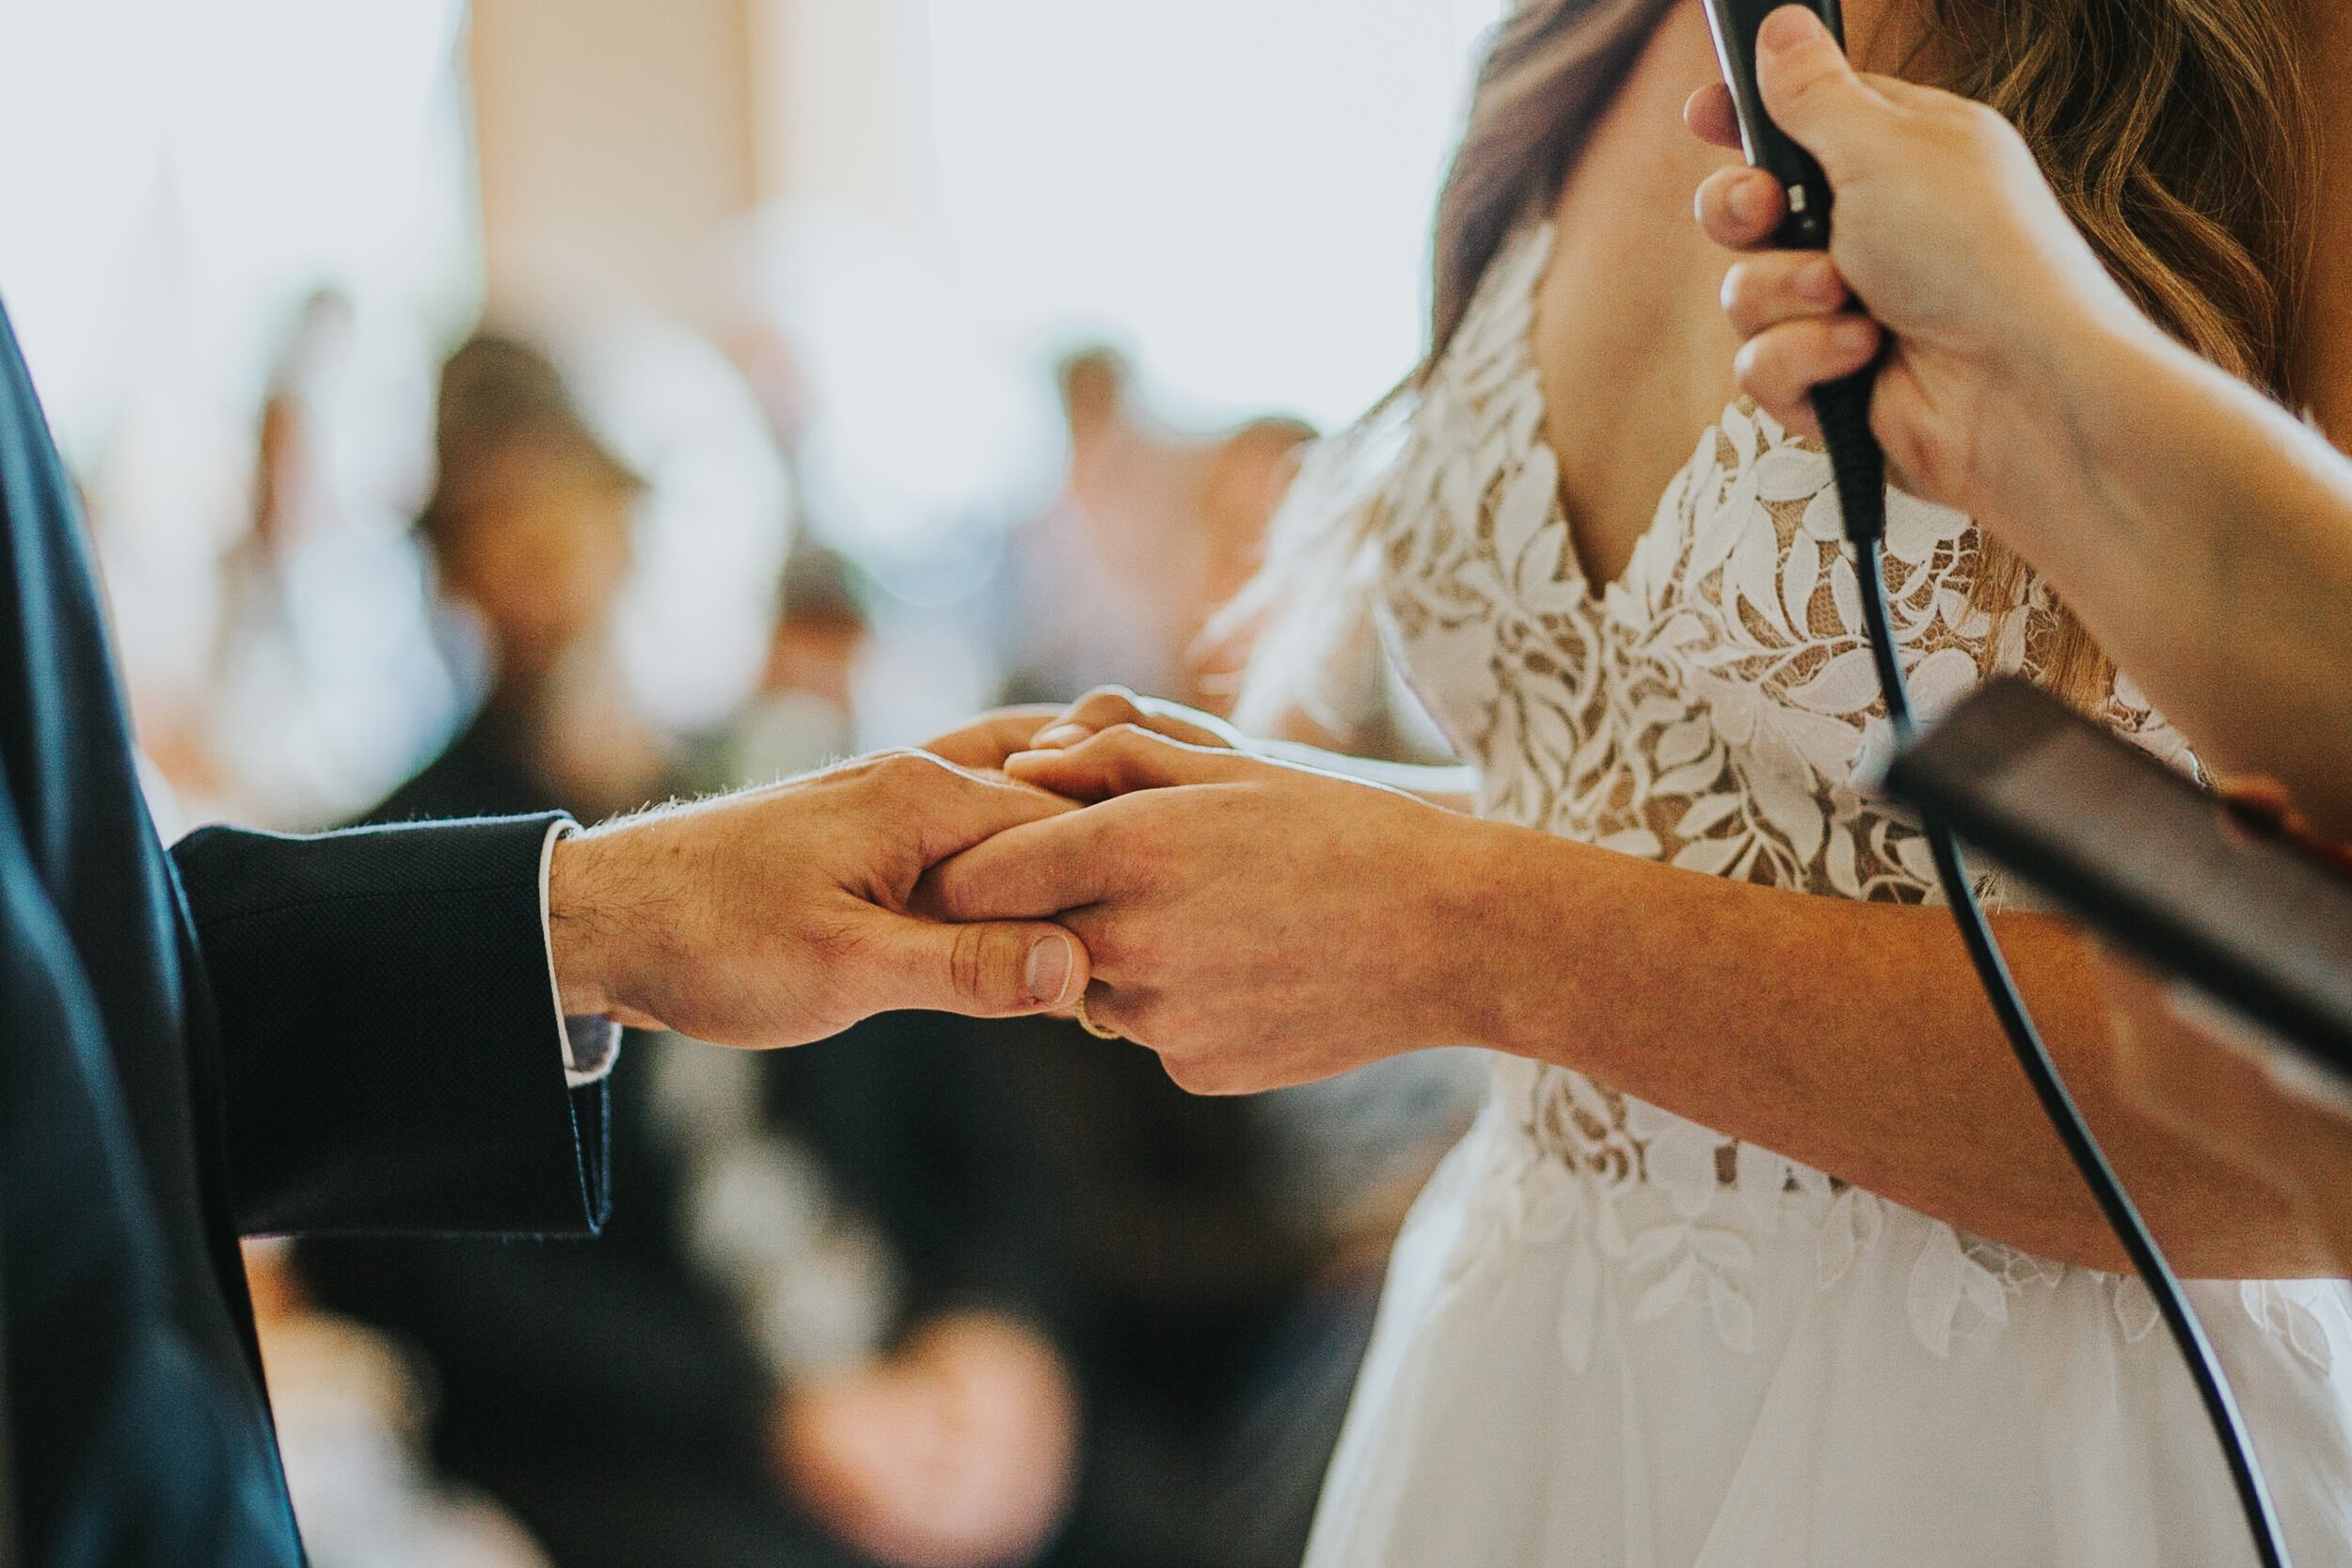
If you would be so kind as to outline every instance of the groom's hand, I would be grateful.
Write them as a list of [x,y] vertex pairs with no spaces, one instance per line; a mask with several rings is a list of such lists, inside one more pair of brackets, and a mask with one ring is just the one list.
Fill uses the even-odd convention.
[[1490,1038],[1480,1006],[1496,990],[1479,977],[1495,954],[1487,858],[1496,849],[1475,822],[1377,785],[1118,725],[1059,750],[1014,755],[1006,765],[1012,779],[1101,804],[1011,830],[942,863],[925,882],[925,904],[954,919],[1020,919],[1057,915],[1083,939],[1091,956],[1090,1018],[1160,1052],[1176,1082],[1199,1093],[1242,1093],[1319,1079],[1403,1050]]
[[876,1012],[914,1007],[996,1017],[1066,1008],[1088,982],[1088,954],[1067,929],[1038,918],[949,926],[910,915],[907,901],[928,867],[993,835],[1070,812],[1071,803],[1031,785],[978,775],[920,752],[866,757],[805,778],[612,823],[559,843],[550,871],[548,912],[557,981],[566,1014],[605,1016],[632,1026],[667,1028],[719,1043],[764,1049],[822,1039]]

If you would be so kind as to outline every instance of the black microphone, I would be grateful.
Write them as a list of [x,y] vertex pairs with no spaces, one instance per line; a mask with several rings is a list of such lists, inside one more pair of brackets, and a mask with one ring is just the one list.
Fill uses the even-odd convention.
[[[1765,110],[1757,82],[1756,40],[1765,18],[1788,0],[1708,0],[1707,12],[1724,77],[1732,93],[1745,155],[1752,166],[1770,171],[1782,184],[1787,197],[1787,216],[1773,238],[1778,248],[1818,250],[1828,248],[1833,193],[1821,167],[1810,153],[1784,134]],[[1804,0],[1843,47],[1844,36],[1840,0]]]
[[[1784,188],[1787,213],[1772,240],[1782,249],[1826,250],[1830,245],[1834,193],[1819,162],[1774,123],[1764,106],[1757,77],[1757,37],[1766,17],[1789,0],[1707,0],[1706,8],[1719,62],[1732,95],[1744,150],[1751,165],[1772,173]],[[1880,538],[1884,531],[1885,458],[1868,422],[1877,370],[1874,366],[1815,388],[1811,400],[1838,488],[1847,538],[1859,546]],[[1801,0],[1817,14],[1843,48],[1843,24],[1839,0]]]

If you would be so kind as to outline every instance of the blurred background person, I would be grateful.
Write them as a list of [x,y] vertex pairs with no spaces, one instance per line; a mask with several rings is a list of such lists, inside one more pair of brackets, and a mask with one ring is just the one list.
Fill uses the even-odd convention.
[[842,554],[807,541],[790,551],[778,595],[776,618],[757,689],[722,739],[722,765],[728,777],[749,783],[786,777],[822,767],[859,752],[855,692],[862,657],[873,639],[870,619],[855,585],[855,567]]
[[484,332],[464,343],[443,366],[436,421],[437,483],[418,522],[443,600],[468,618],[477,635],[486,689],[477,712],[436,760],[370,814],[376,820],[510,814],[561,804],[589,822],[649,802],[683,782],[672,746],[636,709],[615,656],[615,613],[630,575],[635,508],[648,486],[591,426],[552,357],[521,339]]
[[281,1243],[246,1243],[246,1268],[279,1446],[306,1550],[316,1568],[548,1568],[547,1559],[517,1523],[492,1499],[437,1477],[424,1450],[433,1387],[423,1370],[399,1344],[354,1321],[320,1311],[309,1299]]
[[181,787],[220,813],[287,831],[318,830],[361,810],[416,765],[455,697],[435,640],[421,555],[397,524],[416,466],[403,420],[405,388],[371,387],[353,301],[337,288],[319,288],[304,297],[265,386],[254,451],[249,528],[218,560],[218,614],[202,687],[191,708],[177,771]]
[[1202,641],[1212,616],[1251,578],[1260,563],[1266,529],[1315,430],[1293,417],[1265,416],[1199,433],[1178,429],[1153,411],[1124,356],[1099,345],[1073,353],[1059,363],[1056,378],[1070,455],[1056,503],[1012,538],[1005,608],[1009,701],[1065,703],[1105,679],[1172,695],[1205,710],[1225,712],[1238,689],[1232,638],[1217,648]]
[[[994,1023],[914,1014],[872,1021],[840,1039],[776,1063],[777,1107],[799,1125],[863,1211],[884,1221],[914,1301],[980,1301],[1047,1343],[1078,1396],[1075,1472],[1066,1517],[1043,1561],[1111,1568],[1279,1568],[1297,1561],[1369,1325],[1379,1262],[1411,1193],[1466,1118],[1475,1074],[1440,1056],[1341,1085],[1253,1102],[1194,1099],[1177,1089],[1150,1053],[1050,1019]],[[1012,634],[1007,700],[1032,700],[1157,668],[1212,705],[1232,697],[1214,673],[1248,657],[1248,628],[1212,628],[1219,610],[1257,565],[1266,529],[1311,432],[1296,420],[1264,417],[1205,435],[1185,435],[1156,415],[1117,354],[1094,349],[1065,358],[1057,372],[1071,438],[1061,499],[1014,539],[1003,615]]]

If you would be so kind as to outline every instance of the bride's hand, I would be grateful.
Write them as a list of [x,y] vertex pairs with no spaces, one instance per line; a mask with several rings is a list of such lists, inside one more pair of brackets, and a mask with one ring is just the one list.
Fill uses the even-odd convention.
[[1313,1081],[1407,1049],[1489,1040],[1498,977],[1488,972],[1512,945],[1496,926],[1510,911],[1502,880],[1517,849],[1509,832],[1458,816],[1397,791],[1120,724],[1057,751],[1034,751],[1009,760],[1010,776],[1057,793],[1105,802],[1051,822],[1007,832],[938,867],[926,883],[927,907],[951,919],[975,920],[1028,912],[1059,914],[1093,956],[1090,1018],[1160,1052],[1176,1082],[1199,1093],[1241,1093]]

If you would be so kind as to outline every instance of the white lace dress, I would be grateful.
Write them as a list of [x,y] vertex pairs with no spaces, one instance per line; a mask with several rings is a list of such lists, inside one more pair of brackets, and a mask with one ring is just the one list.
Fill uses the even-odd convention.
[[[1984,1241],[1553,1067],[1500,1058],[1479,1121],[1429,1184],[1396,1248],[1379,1324],[1321,1507],[1308,1568],[1923,1568],[1945,1564],[2221,1565],[2251,1560],[2217,1452],[2149,1296],[2137,1282],[2050,1263]],[[1391,641],[1420,692],[1482,776],[1482,814],[1703,872],[1840,897],[1922,901],[1934,879],[1923,843],[1849,782],[1886,740],[1825,460],[1770,420],[1737,405],[1702,436],[1620,580],[1596,595],[1581,578],[1561,510],[1529,332],[1549,232],[1532,230],[1505,251],[1404,432],[1367,517]],[[2249,1417],[2301,1568],[2352,1560],[2352,1291],[2338,1281],[2201,1283],[2191,1290]],[[2006,617],[1971,609],[1964,591],[1977,536],[1963,516],[1898,495],[1890,513],[1889,572],[1915,692],[1932,708],[1997,669],[2027,668],[2052,620],[2041,590]],[[2182,756],[2180,741],[2120,682],[2107,718],[2161,753]],[[1886,999],[1887,1050],[1933,1051]]]

